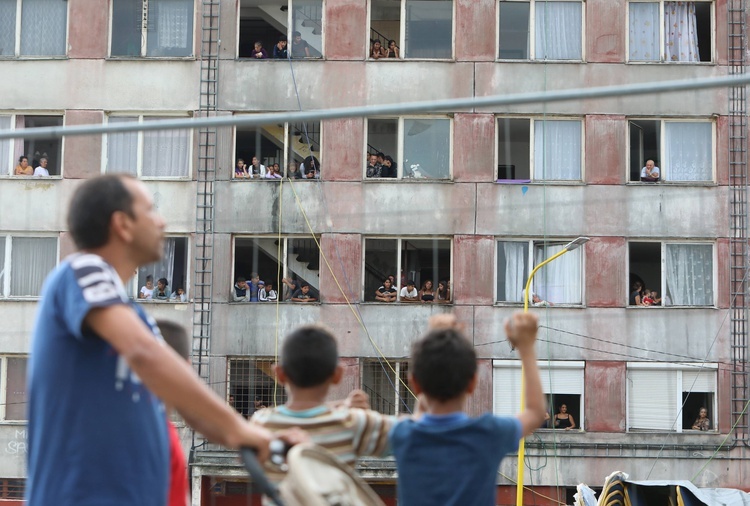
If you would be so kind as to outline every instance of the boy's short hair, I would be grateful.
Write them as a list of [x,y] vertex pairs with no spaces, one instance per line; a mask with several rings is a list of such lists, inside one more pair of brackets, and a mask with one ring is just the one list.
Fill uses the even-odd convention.
[[332,377],[338,364],[337,342],[331,332],[325,327],[318,325],[308,325],[297,328],[285,338],[281,351],[280,365],[292,385],[303,388],[319,386]]
[[428,331],[424,336],[412,345],[410,371],[415,380],[427,396],[443,402],[456,398],[466,391],[477,370],[476,354],[472,345],[460,332],[452,328],[441,328]]

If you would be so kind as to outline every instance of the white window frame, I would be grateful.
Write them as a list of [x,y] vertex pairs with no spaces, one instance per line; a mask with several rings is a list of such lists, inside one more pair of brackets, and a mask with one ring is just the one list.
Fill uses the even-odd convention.
[[[18,162],[15,146],[16,142],[25,143],[24,138],[21,136],[17,138],[7,140],[10,144],[9,157],[7,161],[8,170],[4,171],[0,170],[0,179],[9,178],[13,178],[34,179],[47,181],[52,180],[59,180],[63,178],[64,170],[65,148],[65,137],[60,138],[61,146],[59,166],[60,168],[60,174],[34,178],[34,176],[18,176],[14,175],[14,170]],[[0,111],[0,116],[10,116],[10,131],[22,131],[26,128],[20,129],[16,128],[17,118],[19,116],[27,117],[36,116],[58,116],[62,118],[62,126],[66,126],[66,115],[60,111],[40,111],[37,110],[20,113],[16,113],[8,111]],[[32,157],[27,154],[21,153],[29,158],[30,167]]]
[[[711,65],[716,64],[716,13],[715,0],[692,0],[697,3],[710,3],[711,60],[707,61],[688,62],[668,61],[664,59],[665,44],[664,21],[664,2],[672,0],[629,0],[626,2],[625,19],[625,32],[626,42],[625,51],[626,63],[631,64],[659,64],[704,65]],[[630,19],[629,15],[631,3],[653,3],[659,5],[659,60],[630,60]]]
[[22,26],[23,0],[17,0],[16,8],[15,31],[14,44],[15,44],[13,56],[0,56],[0,60],[5,59],[17,58],[30,59],[63,59],[67,58],[69,45],[70,27],[70,2],[66,2],[67,4],[65,35],[65,53],[61,55],[21,55],[21,36]]
[[[498,300],[498,274],[497,267],[499,244],[505,242],[527,243],[529,246],[529,258],[527,258],[527,268],[529,275],[536,266],[534,256],[535,246],[544,246],[545,239],[534,239],[511,237],[503,237],[495,236],[494,271],[494,304],[502,306],[522,306],[525,302],[503,301]],[[586,261],[585,248],[580,248],[581,262],[581,303],[560,303],[554,302],[554,306],[545,306],[550,308],[563,307],[585,307],[586,295],[585,291],[586,285],[585,281],[586,277]],[[574,238],[567,239],[547,238],[546,241],[549,245],[566,244]]]
[[[578,361],[536,360],[540,373],[543,395],[580,395],[580,414],[574,417],[576,424],[575,430],[583,431],[585,420],[585,361]],[[517,409],[520,404],[520,387],[522,364],[520,360],[493,360],[493,414],[500,416],[514,416],[521,410]],[[563,373],[574,371],[580,375],[575,380],[578,384],[578,391],[556,392],[558,385],[553,383],[551,378],[556,372]],[[496,384],[496,370],[510,370],[513,375],[513,384],[509,385],[505,384],[499,390]],[[498,391],[510,392],[511,396],[510,409],[503,409],[502,406],[508,406],[508,402],[500,403]],[[547,411],[554,410],[554,406],[548,406]],[[519,386],[517,391],[515,383]],[[552,417],[556,413],[551,413]]]
[[[718,295],[718,276],[717,253],[716,243],[711,241],[685,240],[676,240],[662,241],[630,239],[627,244],[626,285],[628,289],[627,292],[626,307],[636,309],[673,308],[716,308]],[[669,244],[674,245],[711,245],[712,249],[713,305],[688,306],[667,305],[665,300],[666,296],[666,249]],[[633,306],[629,304],[629,297],[632,289],[628,280],[630,279],[630,247],[631,243],[649,243],[660,244],[660,269],[661,283],[659,289],[659,293],[662,299],[662,303],[658,305],[644,307],[640,306]]]
[[[142,7],[140,19],[141,21],[141,48],[139,56],[112,55],[112,43],[113,25],[115,21],[113,17],[114,4],[114,0],[109,1],[109,12],[108,16],[109,20],[108,33],[108,57],[118,59],[141,58],[168,59],[191,59],[195,58],[196,26],[196,11],[195,0],[193,3],[193,27],[190,37],[190,43],[191,51],[190,55],[184,56],[147,56],[148,40],[148,0],[142,0]],[[238,33],[238,43],[239,45],[239,30]],[[239,1],[238,3],[238,14],[239,12]]]
[[[586,145],[585,124],[585,117],[565,116],[522,116],[496,115],[495,120],[496,132],[494,142],[494,166],[493,171],[495,174],[493,181],[497,180],[497,168],[500,161],[499,156],[499,152],[497,127],[500,120],[508,119],[511,120],[527,120],[529,124],[529,141],[530,145],[529,160],[529,178],[531,183],[542,182],[540,183],[569,184],[583,184],[585,180],[586,159],[585,152]],[[581,157],[580,178],[563,180],[553,179],[536,179],[535,174],[535,131],[534,127],[535,121],[576,121],[580,122],[581,128]]]
[[[27,369],[28,367],[28,363],[29,355],[23,354],[5,354],[0,356],[0,422],[5,423],[27,423],[28,417],[21,419],[7,419],[7,404],[8,382],[8,358],[22,358],[27,360]],[[26,383],[27,398],[28,400],[28,380]]]
[[[158,303],[162,304],[166,303],[175,304],[190,304],[192,299],[192,294],[190,290],[192,281],[191,277],[192,271],[191,240],[191,235],[167,234],[164,239],[175,239],[184,238],[186,241],[185,245],[186,249],[186,267],[184,292],[187,296],[187,302],[167,300],[168,301],[152,299],[147,300],[138,298],[140,288],[137,274],[125,285],[129,296],[133,298],[136,302],[149,304],[150,303]],[[174,291],[174,287],[167,287],[170,292]],[[154,288],[156,285],[157,279],[154,279]],[[167,280],[172,284],[174,280]]]
[[[365,359],[364,363],[371,364],[382,364],[383,367],[380,369],[390,380],[388,383],[389,386],[393,385],[395,390],[389,389],[395,396],[394,409],[395,411],[394,416],[410,415],[412,414],[403,403],[407,400],[401,396],[400,388],[402,385],[401,373],[402,367],[406,366],[408,371],[408,360],[390,358],[381,363],[376,359]],[[364,367],[362,367],[359,374],[360,383],[364,388]],[[407,399],[411,394],[411,386],[407,383]],[[389,362],[393,369],[384,364]],[[417,403],[415,399],[414,403],[415,407]]]
[[[163,176],[142,176],[143,163],[144,131],[142,130],[137,132],[137,159],[136,178],[146,181],[155,180],[188,181],[192,179],[193,171],[194,136],[192,130],[187,130],[188,142],[188,151],[190,155],[188,159],[187,175],[175,177]],[[148,119],[157,117],[163,119],[178,119],[190,117],[182,113],[166,112],[162,113],[158,112],[151,112],[145,113],[141,112],[123,113],[118,112],[116,113],[105,114],[105,118],[104,123],[108,125],[110,117],[118,117],[137,118],[137,123],[141,124]],[[102,144],[102,156],[101,173],[106,175],[108,168],[108,152],[109,134],[103,135]]]
[[10,295],[12,270],[12,246],[13,238],[34,238],[45,239],[54,238],[56,241],[56,253],[55,255],[56,261],[53,269],[59,265],[60,259],[60,243],[59,236],[52,234],[6,233],[0,232],[0,236],[5,237],[5,252],[4,265],[0,265],[0,271],[4,272],[0,285],[0,301],[7,300],[38,300],[42,295],[30,296]]
[[[451,283],[450,290],[450,299],[446,304],[453,304],[454,299],[452,282],[453,276],[454,246],[453,241],[453,237],[439,235],[435,236],[362,236],[362,277],[360,281],[362,289],[362,302],[368,304],[375,303],[379,304],[382,302],[372,301],[366,301],[365,284],[366,254],[366,240],[397,240],[396,253],[396,273],[393,274],[396,278],[396,283],[393,287],[397,289],[397,297],[396,302],[401,302],[401,298],[400,293],[402,289],[400,275],[402,268],[401,255],[403,248],[403,242],[413,240],[444,240],[449,241],[450,247],[450,277],[447,281]],[[437,291],[437,281],[433,281],[433,289]],[[414,287],[419,291],[419,287]]]
[[[568,3],[577,2],[581,3],[581,60],[548,60],[536,58],[535,38],[536,34],[536,3],[544,4],[547,0],[498,0],[495,39],[495,57],[496,61],[509,62],[527,62],[532,61],[564,63],[580,63],[586,61],[586,0],[549,0],[550,2],[555,1],[567,2]],[[529,25],[528,29],[529,43],[529,59],[508,59],[499,57],[500,45],[500,11],[499,4],[512,2],[529,4]]]
[[[650,362],[626,362],[626,432],[670,432],[683,433],[681,419],[683,402],[682,397],[683,391],[683,372],[691,372],[695,373],[713,371],[713,402],[711,407],[712,419],[712,429],[707,432],[714,433],[718,432],[719,421],[718,400],[718,363],[672,363]],[[631,428],[630,402],[633,386],[630,372],[639,370],[662,371],[666,373],[677,372],[675,383],[675,394],[677,402],[677,412],[671,414],[675,429],[667,428],[663,429]]]
[[[437,116],[417,115],[412,116],[384,117],[365,118],[365,136],[363,148],[363,153],[369,153],[368,146],[369,142],[368,133],[368,125],[370,120],[397,120],[397,156],[393,157],[397,165],[397,176],[394,178],[389,177],[373,178],[366,177],[367,165],[367,161],[364,162],[362,173],[363,181],[369,181],[390,182],[397,181],[420,182],[453,182],[453,154],[454,120],[453,115],[441,115]],[[435,178],[415,178],[403,176],[404,128],[404,120],[449,120],[449,158],[448,177],[439,179]],[[384,153],[391,156],[389,153]]]
[[[659,147],[659,161],[660,177],[659,184],[701,185],[714,183],[716,182],[717,160],[717,125],[715,120],[708,118],[660,118],[630,117],[627,119],[626,160],[626,181],[630,184],[638,184],[653,185],[653,182],[630,181],[631,153],[632,149],[631,142],[630,127],[632,122],[658,122],[660,144]],[[670,180],[668,177],[670,168],[664,165],[666,149],[666,125],[669,123],[711,123],[711,146],[712,160],[711,179],[697,181],[681,180]],[[646,160],[644,157],[644,166]]]

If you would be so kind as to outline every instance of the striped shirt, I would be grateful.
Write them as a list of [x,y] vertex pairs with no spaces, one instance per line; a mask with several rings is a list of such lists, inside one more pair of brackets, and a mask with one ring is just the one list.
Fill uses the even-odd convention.
[[[252,415],[251,422],[262,426],[274,432],[294,427],[299,427],[308,433],[312,442],[330,451],[346,464],[353,466],[359,456],[385,456],[389,454],[388,436],[391,428],[396,421],[395,417],[381,414],[375,411],[344,407],[332,409],[325,405],[303,411],[293,411],[283,406],[275,408],[259,410]],[[284,473],[279,467],[266,463],[266,471],[271,481],[278,482],[284,478]]]

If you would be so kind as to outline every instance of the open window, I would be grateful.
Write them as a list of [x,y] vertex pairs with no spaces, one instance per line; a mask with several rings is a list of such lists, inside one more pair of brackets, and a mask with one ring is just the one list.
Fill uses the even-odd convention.
[[[497,148],[498,152],[497,179],[501,181],[529,181],[531,177],[530,155],[531,151],[531,137],[528,119],[498,118]],[[511,3],[515,6],[524,4]]]
[[713,62],[713,28],[714,4],[712,0],[704,1],[678,2],[666,0],[656,2],[631,0],[628,5],[628,19],[629,62],[655,62],[686,63]]
[[391,368],[383,361],[362,361],[362,390],[369,395],[371,409],[385,415],[407,415],[413,413],[415,406],[415,399],[407,387],[408,383],[408,361],[389,361]]
[[[285,46],[291,58],[320,58],[323,53],[323,0],[239,0],[239,28],[238,57],[254,59],[253,52],[256,43],[260,42],[269,59],[274,57],[274,47],[283,36],[288,41]],[[299,33],[299,40],[295,40],[295,33]]]
[[54,237],[36,237],[0,235],[0,298],[35,297],[40,295],[43,283],[47,276],[56,266],[58,262],[58,239]]
[[193,38],[194,0],[112,0],[110,55],[114,57],[187,57],[193,55]]
[[[25,173],[19,172],[18,175],[32,175],[37,167],[45,168],[49,176],[62,176],[62,150],[63,140],[59,138],[26,139],[20,138],[0,141],[0,174],[9,175],[16,175],[16,167],[20,165]],[[30,115],[17,114],[13,115],[0,115],[0,130],[21,130],[29,128],[54,127],[62,126],[64,122],[63,115]],[[26,165],[22,165],[22,157],[26,159]],[[36,171],[37,174],[46,175],[43,171]],[[43,165],[42,159],[47,160]]]
[[504,60],[567,60],[578,61],[582,60],[583,34],[583,5],[581,1],[509,0],[500,0],[499,5],[499,49],[498,58]]
[[402,40],[401,37],[401,10],[402,0],[371,0],[370,4],[371,8],[370,13],[370,52],[372,49],[372,43],[376,41],[380,43],[382,48],[388,49],[387,57],[393,59],[403,58],[401,51]]
[[260,409],[282,405],[286,402],[287,396],[283,385],[276,383],[273,367],[275,363],[273,359],[267,358],[260,358],[228,357],[228,369],[227,402],[236,410],[245,417],[250,417],[256,411]]
[[273,165],[277,171],[278,178],[285,177],[304,180],[312,180],[319,179],[322,171],[321,152],[321,124],[318,120],[309,122],[270,124],[254,127],[237,127],[235,142],[235,170],[233,176],[235,180],[276,180],[276,176],[272,177],[268,169]]
[[[364,301],[376,302],[376,292],[386,279],[393,277],[392,285],[399,294],[397,300],[401,300],[401,291],[406,288],[409,281],[414,282],[417,292],[429,282],[434,292],[433,302],[450,303],[451,239],[422,239],[366,238],[364,257]],[[439,290],[442,285],[444,291]]]
[[[135,284],[131,289],[137,299],[142,287],[147,286],[149,276],[154,289],[157,287],[159,280],[166,280],[166,293],[170,302],[186,302],[189,298],[188,275],[188,237],[167,237],[164,241],[164,248],[161,260],[151,264],[139,267]],[[184,301],[179,296],[172,298],[172,294],[178,291],[181,288],[186,297]],[[155,301],[164,300],[156,297],[156,290],[151,298],[139,300]]]
[[67,24],[68,2],[43,0],[6,0],[0,3],[0,56],[62,56],[66,55],[67,35]]

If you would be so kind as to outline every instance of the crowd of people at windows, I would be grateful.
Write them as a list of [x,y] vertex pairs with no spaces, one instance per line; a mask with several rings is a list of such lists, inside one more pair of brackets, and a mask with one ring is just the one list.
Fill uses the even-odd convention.
[[167,279],[163,277],[158,279],[155,287],[152,274],[146,277],[145,285],[141,287],[138,293],[138,300],[143,301],[154,301],[177,302],[188,302],[187,294],[182,286],[177,286],[170,292],[169,288],[169,283]]
[[271,55],[264,49],[262,40],[254,42],[254,48],[251,52],[251,58],[256,60],[263,59],[270,59],[309,58],[313,56],[310,50],[310,45],[302,37],[300,32],[294,30],[291,44],[288,43],[287,35],[280,35],[277,42],[273,47]]
[[377,153],[367,154],[367,159],[366,178],[396,178],[398,174],[397,165],[391,156],[378,151]]
[[655,306],[662,306],[662,298],[658,296],[658,292],[644,286],[642,282],[637,281],[633,284],[633,288],[630,293],[629,300],[629,305],[634,306],[642,306],[646,307]]
[[258,273],[252,272],[249,280],[241,276],[237,277],[231,295],[233,302],[275,302],[282,300],[304,303],[317,302],[319,297],[316,291],[306,282],[290,278],[282,278],[282,283],[284,286],[282,290],[282,298],[279,300],[279,295],[272,282],[265,282],[259,278]]
[[311,180],[320,178],[321,164],[315,156],[311,155],[303,159],[299,164],[295,161],[290,161],[287,168],[286,174],[283,174],[279,163],[269,163],[268,166],[262,164],[257,156],[253,156],[251,165],[247,165],[244,159],[238,158],[233,175],[233,179],[264,179],[273,180],[285,178],[295,180]]
[[47,153],[42,153],[41,155],[37,152],[30,165],[28,156],[23,155],[19,157],[18,164],[14,170],[14,176],[20,176],[49,177],[50,175],[48,168],[47,168],[49,161]]
[[448,303],[451,301],[450,296],[450,282],[441,280],[435,289],[432,280],[426,280],[422,285],[421,289],[417,290],[416,283],[412,280],[402,280],[402,287],[400,291],[396,287],[394,275],[390,275],[383,280],[383,284],[375,291],[375,301],[389,303],[398,301],[406,303]]

